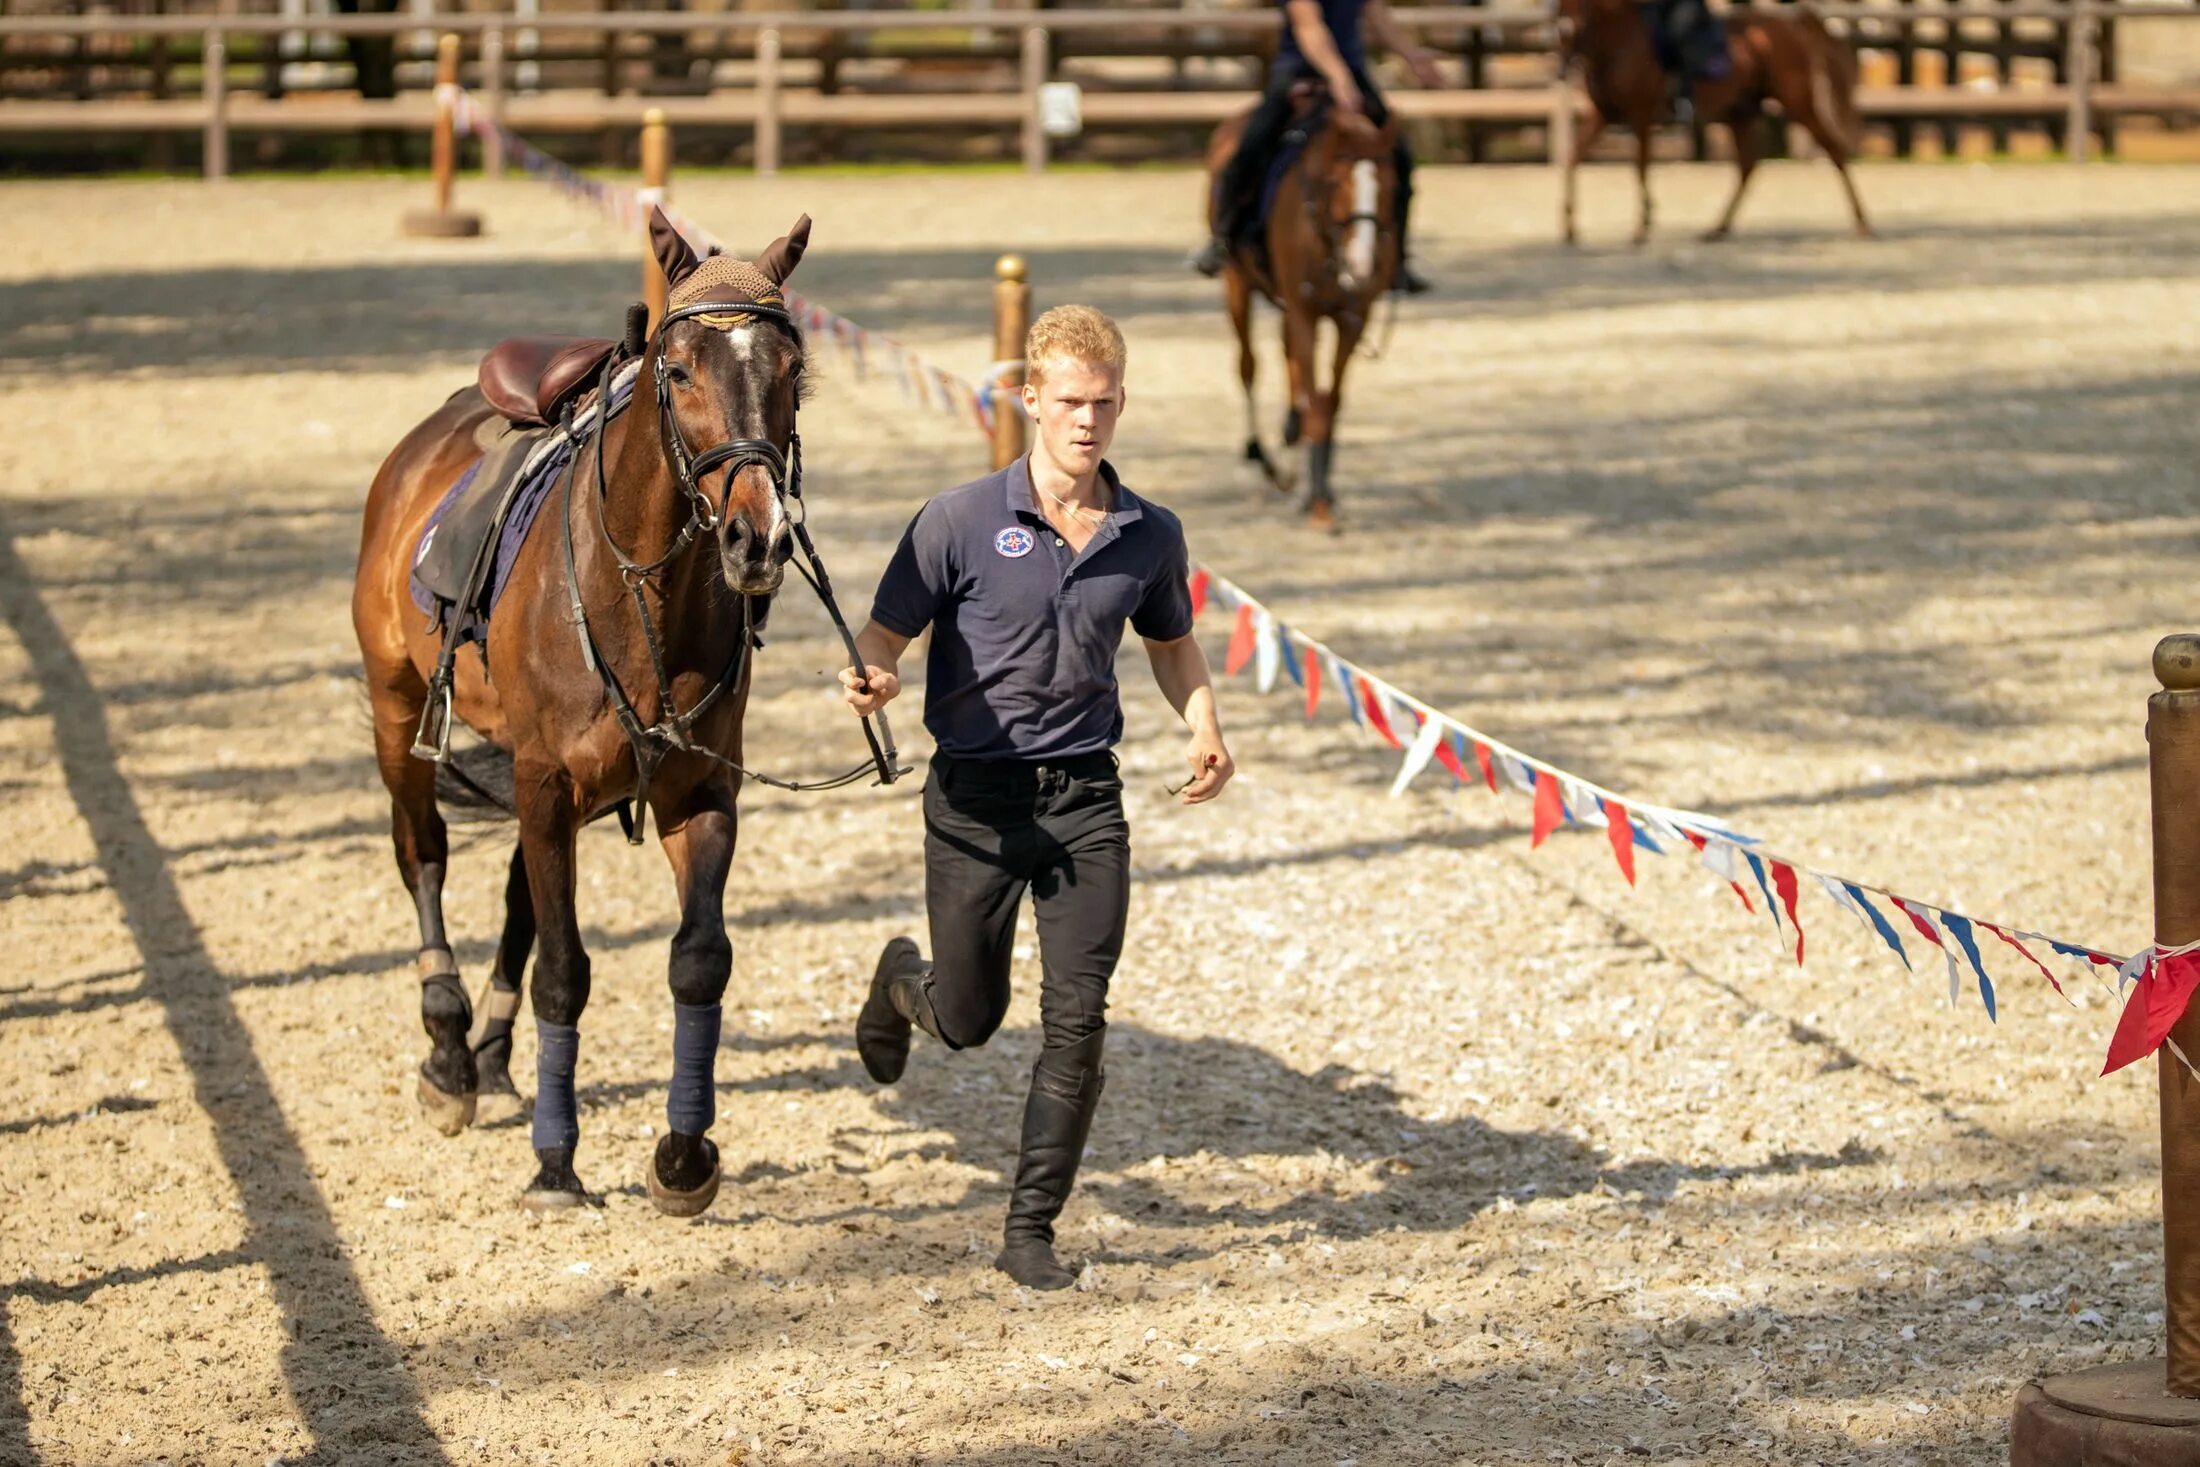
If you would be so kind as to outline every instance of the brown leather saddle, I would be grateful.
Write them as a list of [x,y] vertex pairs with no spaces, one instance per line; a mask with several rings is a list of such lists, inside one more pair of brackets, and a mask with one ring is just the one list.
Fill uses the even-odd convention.
[[556,422],[561,411],[591,387],[605,360],[619,345],[614,339],[559,336],[525,336],[503,340],[483,357],[478,370],[478,387],[489,404],[506,420],[518,427],[542,427]]

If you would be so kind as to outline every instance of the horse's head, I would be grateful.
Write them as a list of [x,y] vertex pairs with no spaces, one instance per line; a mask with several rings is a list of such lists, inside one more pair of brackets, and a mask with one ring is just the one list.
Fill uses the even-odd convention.
[[789,317],[780,287],[803,255],[811,223],[806,215],[752,263],[717,254],[699,258],[660,211],[652,214],[652,246],[670,287],[665,321],[653,343],[650,364],[668,454],[676,472],[691,475],[690,489],[710,501],[725,583],[739,595],[769,595],[779,588],[792,547],[791,517],[800,514],[795,428],[797,407],[803,395],[805,355],[801,336]]
[[1331,111],[1331,126],[1321,132],[1310,151],[1309,166],[1320,178],[1313,202],[1320,213],[1320,229],[1336,262],[1337,284],[1349,296],[1370,288],[1378,277],[1382,247],[1394,216],[1396,119],[1378,126],[1362,114]]

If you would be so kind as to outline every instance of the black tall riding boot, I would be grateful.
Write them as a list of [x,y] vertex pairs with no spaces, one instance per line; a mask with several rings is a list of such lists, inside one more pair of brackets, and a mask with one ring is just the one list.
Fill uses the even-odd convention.
[[1024,1119],[1020,1158],[1004,1232],[1004,1247],[995,1264],[1021,1284],[1037,1289],[1063,1289],[1075,1284],[1078,1275],[1058,1262],[1053,1251],[1054,1224],[1072,1188],[1104,1084],[1102,1057],[1105,1027],[1068,1047],[1044,1049],[1035,1066]]
[[899,936],[886,943],[875,969],[870,991],[856,1024],[857,1049],[868,1073],[877,1083],[890,1084],[897,1082],[906,1067],[913,1027],[920,1027],[951,1049],[959,1047],[941,1037],[930,999],[930,968],[911,938]]

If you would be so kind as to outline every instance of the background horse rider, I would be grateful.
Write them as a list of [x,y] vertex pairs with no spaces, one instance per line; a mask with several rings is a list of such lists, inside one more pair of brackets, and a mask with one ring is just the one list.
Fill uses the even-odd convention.
[[[1388,121],[1388,107],[1368,74],[1363,22],[1387,49],[1402,57],[1425,87],[1444,85],[1432,52],[1413,41],[1394,20],[1384,0],[1282,0],[1285,23],[1265,94],[1245,125],[1237,150],[1220,180],[1216,234],[1191,260],[1192,267],[1208,277],[1218,275],[1236,246],[1248,240],[1259,227],[1261,196],[1269,169],[1291,119],[1290,88],[1311,77],[1325,83],[1335,108],[1363,115],[1379,127]],[[1402,245],[1395,286],[1411,294],[1427,290],[1428,284],[1403,256],[1411,192],[1412,157],[1402,137],[1395,148],[1397,232]]]

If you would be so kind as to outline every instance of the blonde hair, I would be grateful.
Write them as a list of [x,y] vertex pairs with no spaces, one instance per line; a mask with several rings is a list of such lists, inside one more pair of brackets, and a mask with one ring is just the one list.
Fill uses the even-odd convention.
[[1063,360],[1110,367],[1121,374],[1127,362],[1127,349],[1122,333],[1113,320],[1095,308],[1084,305],[1062,305],[1046,311],[1030,326],[1025,345],[1027,379],[1035,385],[1042,381],[1047,363]]

